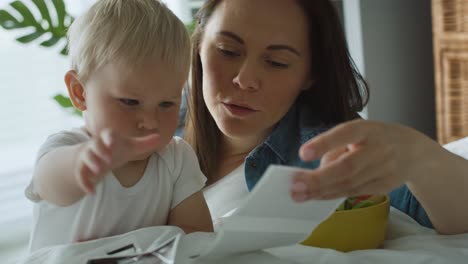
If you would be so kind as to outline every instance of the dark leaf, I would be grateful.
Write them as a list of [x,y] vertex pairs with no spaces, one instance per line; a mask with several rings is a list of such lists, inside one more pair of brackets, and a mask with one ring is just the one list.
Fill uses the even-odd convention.
[[185,26],[187,30],[190,33],[188,34],[192,34],[194,32],[195,28],[195,21],[192,21],[192,22],[185,24]]
[[14,9],[15,9],[23,16],[23,20],[22,23],[24,27],[31,26],[33,26],[37,28],[41,28],[42,29],[41,25],[37,22],[35,18],[31,12],[28,8],[28,7],[24,5],[21,1],[15,1],[10,4]]
[[65,6],[65,4],[63,0],[52,0],[57,12],[58,22],[59,23],[58,26],[59,29],[65,29],[65,23],[64,25],[65,19],[66,15],[67,17],[67,12]]
[[32,0],[32,2],[36,5],[40,12],[42,17],[48,24],[51,29],[53,27],[53,23],[47,6],[44,0]]
[[37,31],[30,34],[17,38],[16,40],[22,43],[28,43],[35,40],[44,34],[44,32],[38,31]]
[[9,30],[10,29],[21,28],[22,26],[22,24],[14,17],[11,14],[4,10],[0,10],[0,26],[2,26],[4,28]]
[[72,111],[73,114],[81,117],[82,116],[82,112],[74,108],[73,109],[73,113]]
[[82,116],[82,112],[76,109],[71,102],[71,100],[67,97],[61,94],[58,94],[53,97],[53,98],[59,105],[67,110],[68,110],[73,114],[78,116]]
[[[37,39],[46,33],[51,33],[50,37],[40,43],[41,46],[47,47],[51,47],[55,45],[63,38],[67,43],[66,35],[69,25],[64,23],[67,21],[73,21],[73,17],[68,14],[63,0],[30,0],[35,4],[41,15],[41,19],[36,19],[30,9],[24,3],[24,1],[17,0],[9,4],[18,11],[22,18],[16,18],[6,10],[0,10],[0,26],[8,30],[22,28],[27,28],[31,27],[33,31],[27,35],[18,37],[17,40],[22,43],[28,43]],[[56,12],[57,22],[55,26],[52,20],[51,14],[54,15],[53,12]],[[65,47],[59,52],[64,55],[67,55],[67,48]],[[53,6],[47,5],[47,1],[53,2]]]
[[61,94],[58,94],[53,97],[53,98],[58,104],[64,108],[68,108],[73,107],[73,105],[70,99],[70,98],[67,97]]
[[64,55],[68,55],[68,45],[67,45],[61,50],[60,54]]
[[54,45],[59,41],[62,39],[60,37],[52,36],[49,40],[45,41],[40,44],[41,45],[45,47],[50,47]]

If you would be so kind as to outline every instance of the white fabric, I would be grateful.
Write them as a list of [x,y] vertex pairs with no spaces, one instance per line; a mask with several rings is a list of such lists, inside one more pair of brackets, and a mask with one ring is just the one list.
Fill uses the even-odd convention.
[[[299,245],[270,249],[245,255],[237,256],[227,259],[223,259],[221,263],[230,264],[239,263],[243,264],[256,263],[254,264],[316,263],[359,264],[371,263],[388,264],[386,263],[439,264],[451,263],[456,264],[467,264],[468,254],[468,234],[449,236],[437,235],[433,230],[425,228],[416,223],[410,217],[391,207],[387,235],[382,249],[357,251],[346,253],[341,253],[334,250],[315,248]],[[168,230],[169,227],[150,227],[124,234],[117,237],[100,239],[83,243],[42,249],[24,258],[20,263],[30,264],[49,263],[53,264],[64,263],[84,263],[84,258],[94,256],[93,252],[108,249],[111,244],[131,238],[142,248],[148,246],[153,240],[161,237],[165,238],[172,230]],[[194,233],[183,238],[179,251],[179,256],[176,263],[192,263],[184,257],[184,254],[192,248],[201,247],[212,235],[205,233]],[[445,146],[449,150],[468,159],[468,142],[468,137]]]
[[[35,193],[31,182],[26,191],[26,196],[34,202],[33,223],[29,250],[33,251],[43,247],[116,235],[124,233],[145,227],[167,224],[167,219],[171,209],[203,187],[206,179],[199,168],[198,162],[195,154],[190,146],[180,138],[174,137],[172,141],[161,151],[150,156],[147,166],[141,179],[134,185],[128,188],[122,186],[110,171],[97,186],[95,194],[86,196],[76,203],[67,207],[59,207],[40,199]],[[39,158],[48,152],[60,146],[75,144],[89,140],[88,134],[82,130],[77,129],[72,131],[59,133],[51,136],[41,148],[38,155]]]
[[[445,236],[435,234],[434,230],[423,227],[418,224],[412,219],[398,210],[391,208],[387,236],[382,249],[356,251],[347,253],[343,253],[328,249],[324,249],[298,245],[269,249],[244,255],[233,256],[222,260],[215,260],[208,262],[194,262],[188,258],[191,252],[195,251],[213,238],[213,234],[199,232],[182,237],[176,260],[177,264],[202,263],[249,264],[284,264],[288,263],[319,264],[331,263],[338,264],[387,264],[400,263],[423,264],[429,263],[434,264],[466,264],[468,257],[468,234]],[[33,264],[46,263],[50,264],[69,263],[86,263],[85,259],[100,256],[104,252],[119,247],[118,242],[125,244],[130,241],[143,249],[147,247],[156,239],[161,239],[178,232],[176,227],[152,227],[135,231],[113,238],[106,238],[72,245],[58,246],[39,250],[18,263]]]
[[451,142],[443,146],[445,148],[451,152],[460,156],[466,159],[468,159],[468,137],[467,137]]
[[245,163],[243,163],[233,171],[221,179],[203,190],[204,196],[209,208],[215,229],[216,229],[220,218],[232,214],[235,209],[239,206],[249,193],[244,175]]

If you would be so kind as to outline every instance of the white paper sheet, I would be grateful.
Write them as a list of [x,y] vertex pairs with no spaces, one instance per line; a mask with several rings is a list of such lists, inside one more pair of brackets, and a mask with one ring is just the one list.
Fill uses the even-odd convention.
[[219,258],[229,255],[248,252],[262,249],[295,244],[304,240],[318,225],[332,214],[339,205],[343,202],[344,198],[325,201],[309,201],[301,203],[295,202],[290,196],[290,188],[293,176],[302,169],[286,166],[270,165],[260,180],[244,202],[231,216],[222,219],[220,227],[215,240],[203,251],[199,255],[203,258]]

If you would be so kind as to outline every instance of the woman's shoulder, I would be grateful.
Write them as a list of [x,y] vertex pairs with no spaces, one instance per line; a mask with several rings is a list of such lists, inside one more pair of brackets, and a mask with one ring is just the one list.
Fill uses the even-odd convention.
[[[294,164],[298,163],[298,153],[299,149],[305,142],[335,126],[335,124],[328,124],[315,117],[317,116],[306,109],[302,108],[295,104],[291,108],[286,115],[282,118],[268,138],[266,140],[264,145],[269,147],[260,147],[256,149],[255,153],[260,152],[261,155],[254,155],[264,157],[275,156],[285,164],[293,163]],[[269,155],[262,153],[269,150],[267,149],[271,149],[273,154]]]
[[334,122],[327,122],[322,119],[319,114],[314,111],[308,107],[303,105],[299,106],[296,113],[297,117],[297,124],[300,137],[300,144],[303,144],[312,138],[332,128],[338,124]]
[[334,127],[337,124],[329,124],[321,123],[323,124],[309,125],[301,125],[299,130],[300,134],[300,144],[304,144],[305,143],[309,140],[322,133]]

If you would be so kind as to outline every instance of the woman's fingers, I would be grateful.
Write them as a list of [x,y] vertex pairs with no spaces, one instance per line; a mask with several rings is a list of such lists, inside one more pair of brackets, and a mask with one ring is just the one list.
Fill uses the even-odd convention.
[[293,186],[291,190],[292,196],[305,197],[305,199],[321,199],[335,195],[343,196],[351,190],[354,190],[360,186],[379,177],[380,173],[375,173],[382,169],[387,172],[382,166],[388,156],[383,152],[365,146],[353,150],[349,150],[326,164],[315,170],[304,171],[296,176],[293,181]]
[[394,187],[390,187],[391,185],[387,178],[388,177],[379,177],[353,190],[351,190],[347,193],[346,197],[350,197],[362,195],[370,195],[368,194],[377,195],[382,195],[386,194]]
[[[327,199],[360,195],[386,193],[410,180],[420,176],[427,168],[422,167],[420,162],[414,162],[420,159],[421,155],[431,155],[432,146],[437,145],[425,137],[421,137],[419,132],[400,125],[360,120],[342,124],[312,139],[300,148],[300,157],[305,160],[312,160],[322,157],[322,162],[319,168],[298,176],[294,180],[291,190],[292,197],[298,201],[310,199]],[[307,150],[310,150],[312,155],[308,155]],[[347,151],[341,152],[345,146]]]
[[345,146],[343,146],[343,147],[330,151],[323,155],[320,161],[320,166],[324,166],[336,160],[341,156],[350,150]]
[[395,175],[395,171],[391,161],[387,162],[383,161],[383,162],[374,163],[373,165],[368,167],[357,176],[361,179],[353,184],[343,189],[341,185],[334,188],[329,188],[325,190],[318,196],[311,195],[308,199],[332,199],[340,197],[348,197],[371,194],[382,194],[388,192],[399,185],[400,180]]
[[315,137],[307,142],[300,148],[299,155],[305,161],[311,161],[320,157],[330,151],[344,147],[351,144],[359,144],[366,140],[369,130],[366,123],[360,120],[357,120],[341,124]]
[[[381,161],[379,157],[380,154],[367,147],[362,147],[353,151],[348,151],[344,153],[336,159],[315,170],[306,171],[297,176],[296,180],[304,182],[309,185],[310,190],[324,190],[332,188],[345,188],[354,187],[360,181],[366,180],[360,176],[360,173],[368,167],[373,165],[371,164],[368,158],[372,155],[373,159],[371,162],[379,161]],[[315,177],[316,179],[310,180]]]

